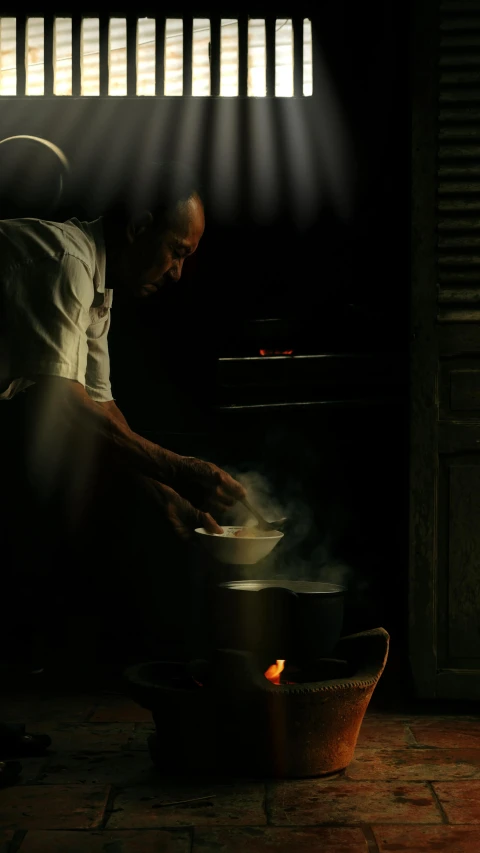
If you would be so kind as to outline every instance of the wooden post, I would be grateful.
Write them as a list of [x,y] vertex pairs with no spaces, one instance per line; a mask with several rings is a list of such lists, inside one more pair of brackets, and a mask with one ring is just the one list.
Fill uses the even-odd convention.
[[26,32],[27,28],[27,16],[18,16],[16,19],[16,92],[17,96],[26,96],[26,76],[27,54]]
[[44,17],[44,96],[52,96],[54,93],[54,76],[55,46],[54,42],[55,36],[55,16],[49,15]]
[[137,72],[138,40],[137,36],[138,30],[138,18],[134,15],[127,17],[127,96],[135,96],[137,93]]
[[304,45],[303,30],[303,17],[296,16],[292,19],[293,35],[293,67],[294,85],[293,92],[295,97],[303,97],[303,76],[304,56],[303,43]]
[[101,16],[99,22],[100,56],[100,96],[108,96],[109,92],[109,42],[110,18]]
[[165,72],[165,37],[166,19],[157,17],[155,19],[155,92],[156,96],[164,97]]
[[220,59],[221,45],[221,19],[217,17],[212,17],[210,24],[210,64],[211,86],[211,96],[216,97],[220,95],[221,73],[221,63]]
[[72,96],[77,97],[81,95],[81,80],[82,58],[82,18],[78,15],[72,16]]
[[276,58],[275,54],[276,42],[276,18],[267,17],[265,22],[266,36],[266,93],[267,97],[275,97],[275,66]]
[[193,17],[188,16],[183,18],[183,96],[188,97],[192,95],[193,71]]
[[238,86],[238,93],[240,97],[246,97],[248,94],[248,15],[242,13],[238,20],[238,38],[239,60],[238,71],[239,75]]

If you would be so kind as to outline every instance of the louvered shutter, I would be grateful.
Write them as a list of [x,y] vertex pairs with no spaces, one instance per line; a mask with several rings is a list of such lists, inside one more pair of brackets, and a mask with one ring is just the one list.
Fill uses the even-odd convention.
[[480,556],[479,510],[480,506],[480,0],[415,0],[413,7],[412,60],[412,247],[410,414],[410,542],[409,625],[412,673],[418,697],[476,700],[480,698],[479,572]]
[[445,0],[440,6],[439,83],[438,91],[439,121],[437,221],[438,229],[438,317],[441,321],[480,321],[480,0],[469,2]]

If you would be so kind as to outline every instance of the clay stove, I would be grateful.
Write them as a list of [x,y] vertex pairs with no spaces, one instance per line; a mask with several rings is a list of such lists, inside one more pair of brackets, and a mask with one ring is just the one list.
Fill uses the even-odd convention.
[[293,778],[321,776],[345,769],[352,759],[361,723],[388,656],[389,636],[383,627],[341,638],[330,657],[291,667],[287,664],[276,685],[266,677],[256,656],[250,651],[217,649],[209,660],[192,661],[188,663],[150,662],[130,667],[125,674],[130,695],[142,706],[151,710],[157,732],[149,737],[150,755],[155,765],[165,773],[278,778]]

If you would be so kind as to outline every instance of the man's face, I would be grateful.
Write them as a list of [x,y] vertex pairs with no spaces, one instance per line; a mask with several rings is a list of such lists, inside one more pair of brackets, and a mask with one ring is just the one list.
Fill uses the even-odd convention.
[[147,297],[166,284],[178,281],[181,276],[184,260],[196,250],[204,231],[205,223],[203,206],[198,196],[192,196],[188,201],[178,207],[166,223],[161,226],[150,219],[138,228],[129,225],[128,234],[128,244],[119,258],[117,272],[127,290],[137,297]]

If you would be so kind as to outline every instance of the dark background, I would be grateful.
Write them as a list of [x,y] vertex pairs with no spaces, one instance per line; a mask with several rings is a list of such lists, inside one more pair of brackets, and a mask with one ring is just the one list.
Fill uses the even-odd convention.
[[[291,508],[296,522],[306,507],[309,520],[305,534],[279,554],[283,565],[316,579],[333,563],[346,564],[349,588],[345,632],[383,626],[392,634],[391,678],[407,677],[408,470],[408,347],[410,204],[410,121],[408,76],[408,6],[377,0],[367,5],[337,2],[311,15],[315,40],[342,107],[351,157],[345,164],[350,198],[341,215],[327,192],[329,167],[319,143],[330,127],[318,65],[312,98],[260,100],[198,99],[1,99],[0,106],[2,137],[17,133],[39,134],[59,144],[71,161],[74,179],[64,212],[93,217],[100,209],[102,188],[113,178],[125,180],[147,156],[177,157],[181,137],[188,155],[197,166],[206,189],[207,229],[196,256],[185,264],[181,285],[144,302],[125,304],[115,294],[110,339],[113,391],[132,428],[180,452],[196,454],[239,471],[256,471],[266,478],[274,498]],[[276,157],[278,200],[270,221],[258,222],[251,178],[252,121],[270,121],[273,148],[264,157]],[[263,376],[261,363],[237,364],[234,382],[222,357],[258,355],[259,349],[274,346],[300,353],[332,355],[320,377],[304,383],[301,364],[291,381]],[[302,129],[317,208],[307,225],[294,215],[295,182],[285,143],[285,126],[290,122]],[[229,219],[215,203],[214,189],[217,158],[230,157],[234,138],[240,190]],[[269,338],[260,319],[279,319],[278,332]],[[231,119],[236,113],[239,131],[231,131]]]

